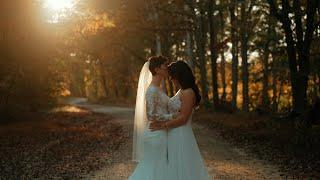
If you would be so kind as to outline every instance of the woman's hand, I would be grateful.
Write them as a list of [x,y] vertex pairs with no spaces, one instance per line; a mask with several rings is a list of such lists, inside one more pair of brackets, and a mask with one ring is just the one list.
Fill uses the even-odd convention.
[[149,129],[153,132],[154,131],[161,130],[165,129],[165,122],[161,121],[152,121],[149,126]]

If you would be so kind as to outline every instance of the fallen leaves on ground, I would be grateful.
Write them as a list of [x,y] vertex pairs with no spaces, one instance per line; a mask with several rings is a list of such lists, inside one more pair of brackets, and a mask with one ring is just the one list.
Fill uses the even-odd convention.
[[[121,126],[119,124],[112,122],[112,117],[104,114],[94,113],[84,109],[80,109],[73,106],[65,106],[56,110],[43,114],[40,119],[27,119],[24,121],[0,126],[0,179],[32,179],[36,178],[45,179],[53,179],[57,178],[62,179],[77,179],[93,171],[99,170],[107,161],[113,151],[117,150],[126,137]],[[66,111],[66,109],[73,109],[73,111]]]

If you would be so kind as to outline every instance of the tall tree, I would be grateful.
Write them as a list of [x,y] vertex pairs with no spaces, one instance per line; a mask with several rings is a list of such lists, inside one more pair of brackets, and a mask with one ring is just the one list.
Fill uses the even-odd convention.
[[242,79],[242,86],[243,84],[242,91],[242,110],[246,112],[250,111],[249,110],[249,81],[248,62],[248,37],[249,39],[248,31],[247,26],[248,28],[248,14],[250,11],[250,7],[248,11],[246,10],[247,6],[247,2],[246,0],[241,2],[241,19],[240,32],[241,52],[241,59]]
[[238,47],[237,28],[238,30],[237,23],[237,19],[235,13],[237,7],[236,0],[231,0],[230,3],[229,9],[231,25],[231,31],[230,29],[232,47],[231,51],[232,57],[232,105],[234,109],[237,109],[237,105],[238,85]]
[[[263,86],[262,93],[262,108],[265,110],[269,109],[270,103],[269,94],[268,96],[269,82],[269,69],[272,69],[273,66],[270,66],[269,61],[271,52],[270,51],[271,42],[275,40],[275,26],[274,21],[271,17],[267,17],[267,19],[266,21],[268,26],[267,29],[267,33],[265,37],[264,36],[263,51],[263,59],[262,57],[263,65],[263,75],[262,82]],[[273,90],[276,91],[275,86],[273,86]],[[275,80],[274,83],[276,83]]]
[[[293,112],[300,113],[304,112],[307,106],[307,89],[309,77],[310,69],[310,48],[314,32],[315,27],[315,14],[320,2],[317,0],[307,0],[304,5],[301,1],[297,0],[293,0],[292,5],[290,4],[289,0],[281,0],[281,9],[276,0],[267,0],[269,4],[271,13],[274,16],[281,22],[285,34],[286,48],[288,59],[290,71],[290,77],[292,89],[293,107]],[[303,6],[304,10],[301,10]],[[296,27],[293,30],[292,27]]]
[[208,84],[207,79],[206,60],[206,53],[205,49],[206,45],[206,37],[207,32],[205,26],[206,26],[205,17],[205,13],[204,8],[200,5],[199,4],[200,12],[197,16],[197,27],[196,29],[197,33],[196,37],[197,41],[197,50],[199,61],[199,66],[200,72],[201,78],[200,76],[201,89],[202,97],[204,100],[204,102],[208,102]]
[[[188,60],[187,61],[193,71],[194,71],[195,67],[195,58],[193,48],[194,50],[194,32],[189,30],[187,30],[186,33],[186,53],[188,57]],[[190,8],[189,6],[185,4],[184,6],[184,10],[187,12],[190,12]],[[185,16],[185,20],[188,20],[187,16],[186,18]]]
[[217,57],[218,57],[217,53],[216,44],[217,36],[217,32],[215,26],[215,18],[213,14],[215,2],[215,0],[209,0],[208,3],[208,16],[209,26],[210,42],[211,62],[211,68],[212,82],[212,86],[213,100],[214,108],[217,108],[219,103],[218,87],[217,70]]
[[[221,70],[220,74],[221,74],[222,87],[223,91],[221,97],[221,101],[225,102],[226,100],[226,86],[227,88],[226,79],[226,69],[225,64],[226,64],[224,52],[224,48],[222,48],[220,52],[221,61],[220,66],[220,70]],[[225,28],[224,17],[223,11],[221,8],[219,12],[220,30],[220,36],[223,37],[224,37],[224,32]],[[220,38],[221,40],[223,39],[221,38]]]

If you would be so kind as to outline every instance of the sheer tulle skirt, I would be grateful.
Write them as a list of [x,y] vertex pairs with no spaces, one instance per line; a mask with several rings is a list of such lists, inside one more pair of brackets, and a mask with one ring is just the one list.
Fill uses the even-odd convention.
[[166,176],[167,174],[167,132],[165,131],[159,131],[151,132],[147,127],[144,134],[144,155],[143,160],[140,161],[133,173],[129,178],[129,180],[167,180]]
[[203,161],[194,135],[191,126],[189,122],[188,124],[168,131],[168,175],[167,180],[211,180]]

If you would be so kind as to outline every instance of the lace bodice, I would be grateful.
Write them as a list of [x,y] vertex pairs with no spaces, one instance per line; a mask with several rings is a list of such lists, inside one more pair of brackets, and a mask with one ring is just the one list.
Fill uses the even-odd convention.
[[147,118],[149,121],[152,120],[164,121],[167,120],[172,119],[172,114],[168,113],[168,105],[169,97],[158,87],[151,85],[150,85],[147,90],[146,93],[146,104]]

